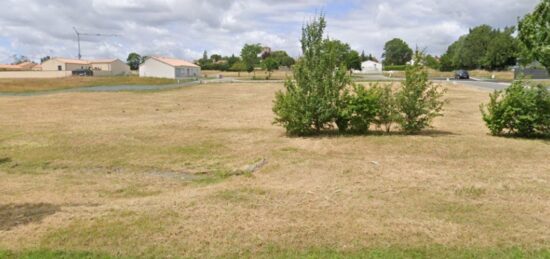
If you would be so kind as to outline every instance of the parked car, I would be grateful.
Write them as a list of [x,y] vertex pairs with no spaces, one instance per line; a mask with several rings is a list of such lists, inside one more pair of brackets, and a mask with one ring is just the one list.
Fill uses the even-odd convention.
[[470,79],[470,77],[468,71],[464,70],[459,70],[455,72],[455,79],[459,80],[462,79]]
[[93,76],[93,71],[88,69],[80,69],[78,70],[73,70],[72,73],[73,76]]

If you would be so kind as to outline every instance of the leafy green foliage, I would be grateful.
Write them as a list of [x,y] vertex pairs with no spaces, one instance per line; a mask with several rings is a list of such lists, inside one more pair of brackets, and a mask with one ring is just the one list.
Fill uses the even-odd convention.
[[241,51],[241,58],[247,68],[246,71],[250,73],[250,72],[254,71],[255,66],[259,64],[260,62],[260,58],[258,55],[262,52],[262,48],[260,44],[245,44],[242,50]]
[[550,0],[542,0],[532,13],[527,15],[518,24],[519,33],[518,37],[525,47],[523,50],[525,50],[524,55],[525,59],[529,59],[533,58],[541,63],[550,73]]
[[280,50],[276,51],[271,52],[269,57],[274,59],[280,66],[285,66],[290,68],[291,66],[295,64],[295,60],[287,54],[287,52]]
[[290,135],[303,135],[318,134],[325,129],[332,129],[335,124],[340,132],[351,131],[355,133],[367,133],[373,123],[389,132],[393,123],[398,122],[406,133],[415,133],[429,126],[433,118],[440,116],[444,101],[440,100],[444,92],[437,86],[428,81],[427,72],[421,65],[420,59],[423,54],[419,52],[414,66],[407,69],[405,84],[400,91],[394,93],[390,85],[383,87],[374,86],[369,88],[353,84],[346,72],[347,68],[345,57],[346,45],[338,41],[323,40],[323,34],[326,24],[323,15],[303,28],[301,41],[303,55],[294,67],[294,75],[295,81],[289,80],[285,82],[286,91],[280,91],[276,93],[273,110],[276,115],[275,124],[282,125]]
[[540,135],[550,135],[550,94],[547,88],[540,85],[536,86],[526,86],[525,82],[520,80],[515,82],[508,88],[504,91],[496,91],[490,95],[490,102],[486,105],[481,105],[480,109],[484,120],[487,126],[493,135],[499,135],[504,133],[524,137],[530,137]]
[[378,93],[376,89],[372,88],[367,89],[359,84],[354,87],[354,96],[350,100],[349,105],[347,108],[350,112],[350,127],[353,132],[362,133],[367,133],[370,127],[371,123],[373,123],[378,112],[380,106],[379,102]]
[[143,60],[141,56],[137,53],[133,52],[129,54],[127,58],[127,63],[131,70],[138,70],[140,65],[141,64]]
[[445,71],[449,71],[457,69],[475,69],[482,68],[490,70],[500,70],[504,69],[508,66],[514,65],[519,54],[519,49],[517,40],[512,35],[514,32],[514,28],[506,28],[502,30],[494,29],[488,25],[482,25],[469,30],[470,33],[461,37],[449,46],[446,53],[442,56],[440,61],[441,65],[441,70]]
[[378,128],[382,128],[387,133],[391,132],[392,125],[396,122],[398,118],[396,98],[390,83],[381,87],[376,85],[373,88],[376,93],[378,104],[375,121],[374,121]]
[[273,57],[269,57],[264,60],[263,60],[261,64],[263,69],[267,71],[268,71],[268,80],[271,76],[272,71],[277,69],[279,66],[279,64],[276,59],[272,58]]
[[350,82],[350,78],[346,74],[346,68],[341,63],[338,45],[329,43],[322,38],[326,25],[325,18],[321,16],[303,28],[301,42],[303,57],[295,64],[293,72],[295,81],[289,79],[285,83],[286,92],[277,91],[273,110],[276,115],[275,122],[285,127],[288,133],[294,135],[306,135],[317,133],[331,125],[340,112],[337,105],[341,93]]
[[430,68],[437,70],[439,70],[441,66],[440,61],[435,57],[431,55],[427,55],[425,59],[425,65]]
[[404,65],[411,60],[413,54],[413,50],[407,45],[407,43],[400,39],[396,38],[389,41],[385,43],[383,57],[384,59],[383,63],[385,66],[400,65]]
[[434,84],[428,80],[428,73],[420,64],[418,59],[415,65],[409,67],[406,71],[406,78],[402,88],[397,93],[395,98],[397,114],[397,121],[400,125],[403,131],[408,134],[414,134],[429,126],[435,117],[442,116],[441,112],[445,101],[441,100],[445,92],[439,85]]

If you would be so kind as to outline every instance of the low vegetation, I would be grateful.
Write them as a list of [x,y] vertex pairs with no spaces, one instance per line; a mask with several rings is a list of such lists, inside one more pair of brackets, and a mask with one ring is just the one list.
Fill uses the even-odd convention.
[[519,81],[515,82],[508,88],[503,91],[496,91],[490,95],[490,102],[486,105],[481,105],[481,111],[485,122],[493,135],[499,135],[504,134],[524,137],[543,136],[550,136],[550,93],[547,88],[541,85],[531,86],[527,86],[524,81]]
[[[407,134],[415,134],[430,126],[434,118],[442,115],[444,91],[437,85],[432,84],[428,79],[428,74],[422,65],[407,66],[405,83],[395,91],[373,87],[366,89],[361,85],[354,85],[347,73],[347,64],[340,54],[338,44],[334,44],[334,40],[323,39],[323,35],[326,24],[322,17],[303,28],[301,43],[303,55],[294,68],[294,80],[286,80],[285,85],[286,91],[277,92],[273,110],[276,115],[275,123],[283,126],[290,135],[308,135],[319,134],[323,131],[333,129],[335,125],[341,133],[349,131],[363,134],[368,132],[375,121],[379,126],[383,125],[388,126],[395,122],[399,124],[401,129]],[[417,52],[417,64],[421,64],[422,53]],[[386,132],[390,132],[390,127],[386,127]],[[390,102],[394,102],[388,106],[383,106]]]
[[44,79],[0,79],[0,92],[7,92],[11,93],[24,92],[41,91],[72,88],[94,86],[105,86],[128,85],[157,85],[177,83],[177,80],[157,78],[146,78],[135,76],[117,76],[115,77],[73,77]]

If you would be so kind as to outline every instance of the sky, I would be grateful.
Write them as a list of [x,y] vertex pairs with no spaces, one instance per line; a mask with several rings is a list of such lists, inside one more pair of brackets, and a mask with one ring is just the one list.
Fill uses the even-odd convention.
[[486,24],[499,28],[516,25],[518,18],[533,10],[539,0],[307,0],[83,0],[73,1],[59,0],[1,0],[0,5],[0,63],[11,63],[14,55],[24,55],[36,61],[45,56],[77,58],[77,42],[73,27],[84,33],[117,34],[113,37],[82,37],[82,54],[84,59],[116,57],[125,60],[129,52],[136,52],[143,55],[160,55],[192,60],[200,58],[206,49],[209,54],[238,55],[244,43],[258,43],[276,50],[284,50],[296,57],[300,55],[299,40],[302,26],[320,13],[324,13],[328,23],[327,36],[349,43],[353,49],[380,57],[383,51],[384,43],[394,38],[402,38],[413,48],[417,46],[434,55],[442,55],[449,45],[477,25]]

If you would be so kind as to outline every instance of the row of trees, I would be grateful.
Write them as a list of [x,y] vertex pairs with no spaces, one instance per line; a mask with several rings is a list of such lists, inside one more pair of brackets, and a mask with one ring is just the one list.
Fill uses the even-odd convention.
[[515,31],[514,27],[509,27],[502,30],[493,28],[488,25],[482,25],[469,30],[468,34],[461,37],[456,41],[450,45],[445,54],[441,56],[440,65],[441,70],[448,71],[456,69],[475,69],[502,70],[509,66],[515,65],[519,55],[519,41],[513,35]]
[[[398,123],[403,131],[411,134],[416,133],[430,125],[433,118],[440,116],[444,103],[441,99],[444,92],[437,85],[433,85],[428,79],[426,70],[417,62],[407,70],[405,82],[399,90],[395,91],[390,84],[382,87],[374,86],[367,88],[361,85],[354,84],[349,76],[346,56],[342,56],[342,47],[347,45],[335,40],[325,39],[323,35],[326,24],[325,20],[322,16],[303,28],[301,42],[303,54],[294,67],[294,80],[286,80],[285,85],[285,91],[277,92],[273,110],[276,115],[275,123],[282,125],[290,135],[307,135],[318,134],[325,130],[329,130],[337,127],[340,132],[351,131],[357,133],[367,133],[373,124],[388,131],[392,130],[392,124]],[[418,62],[422,55],[418,52]]]

